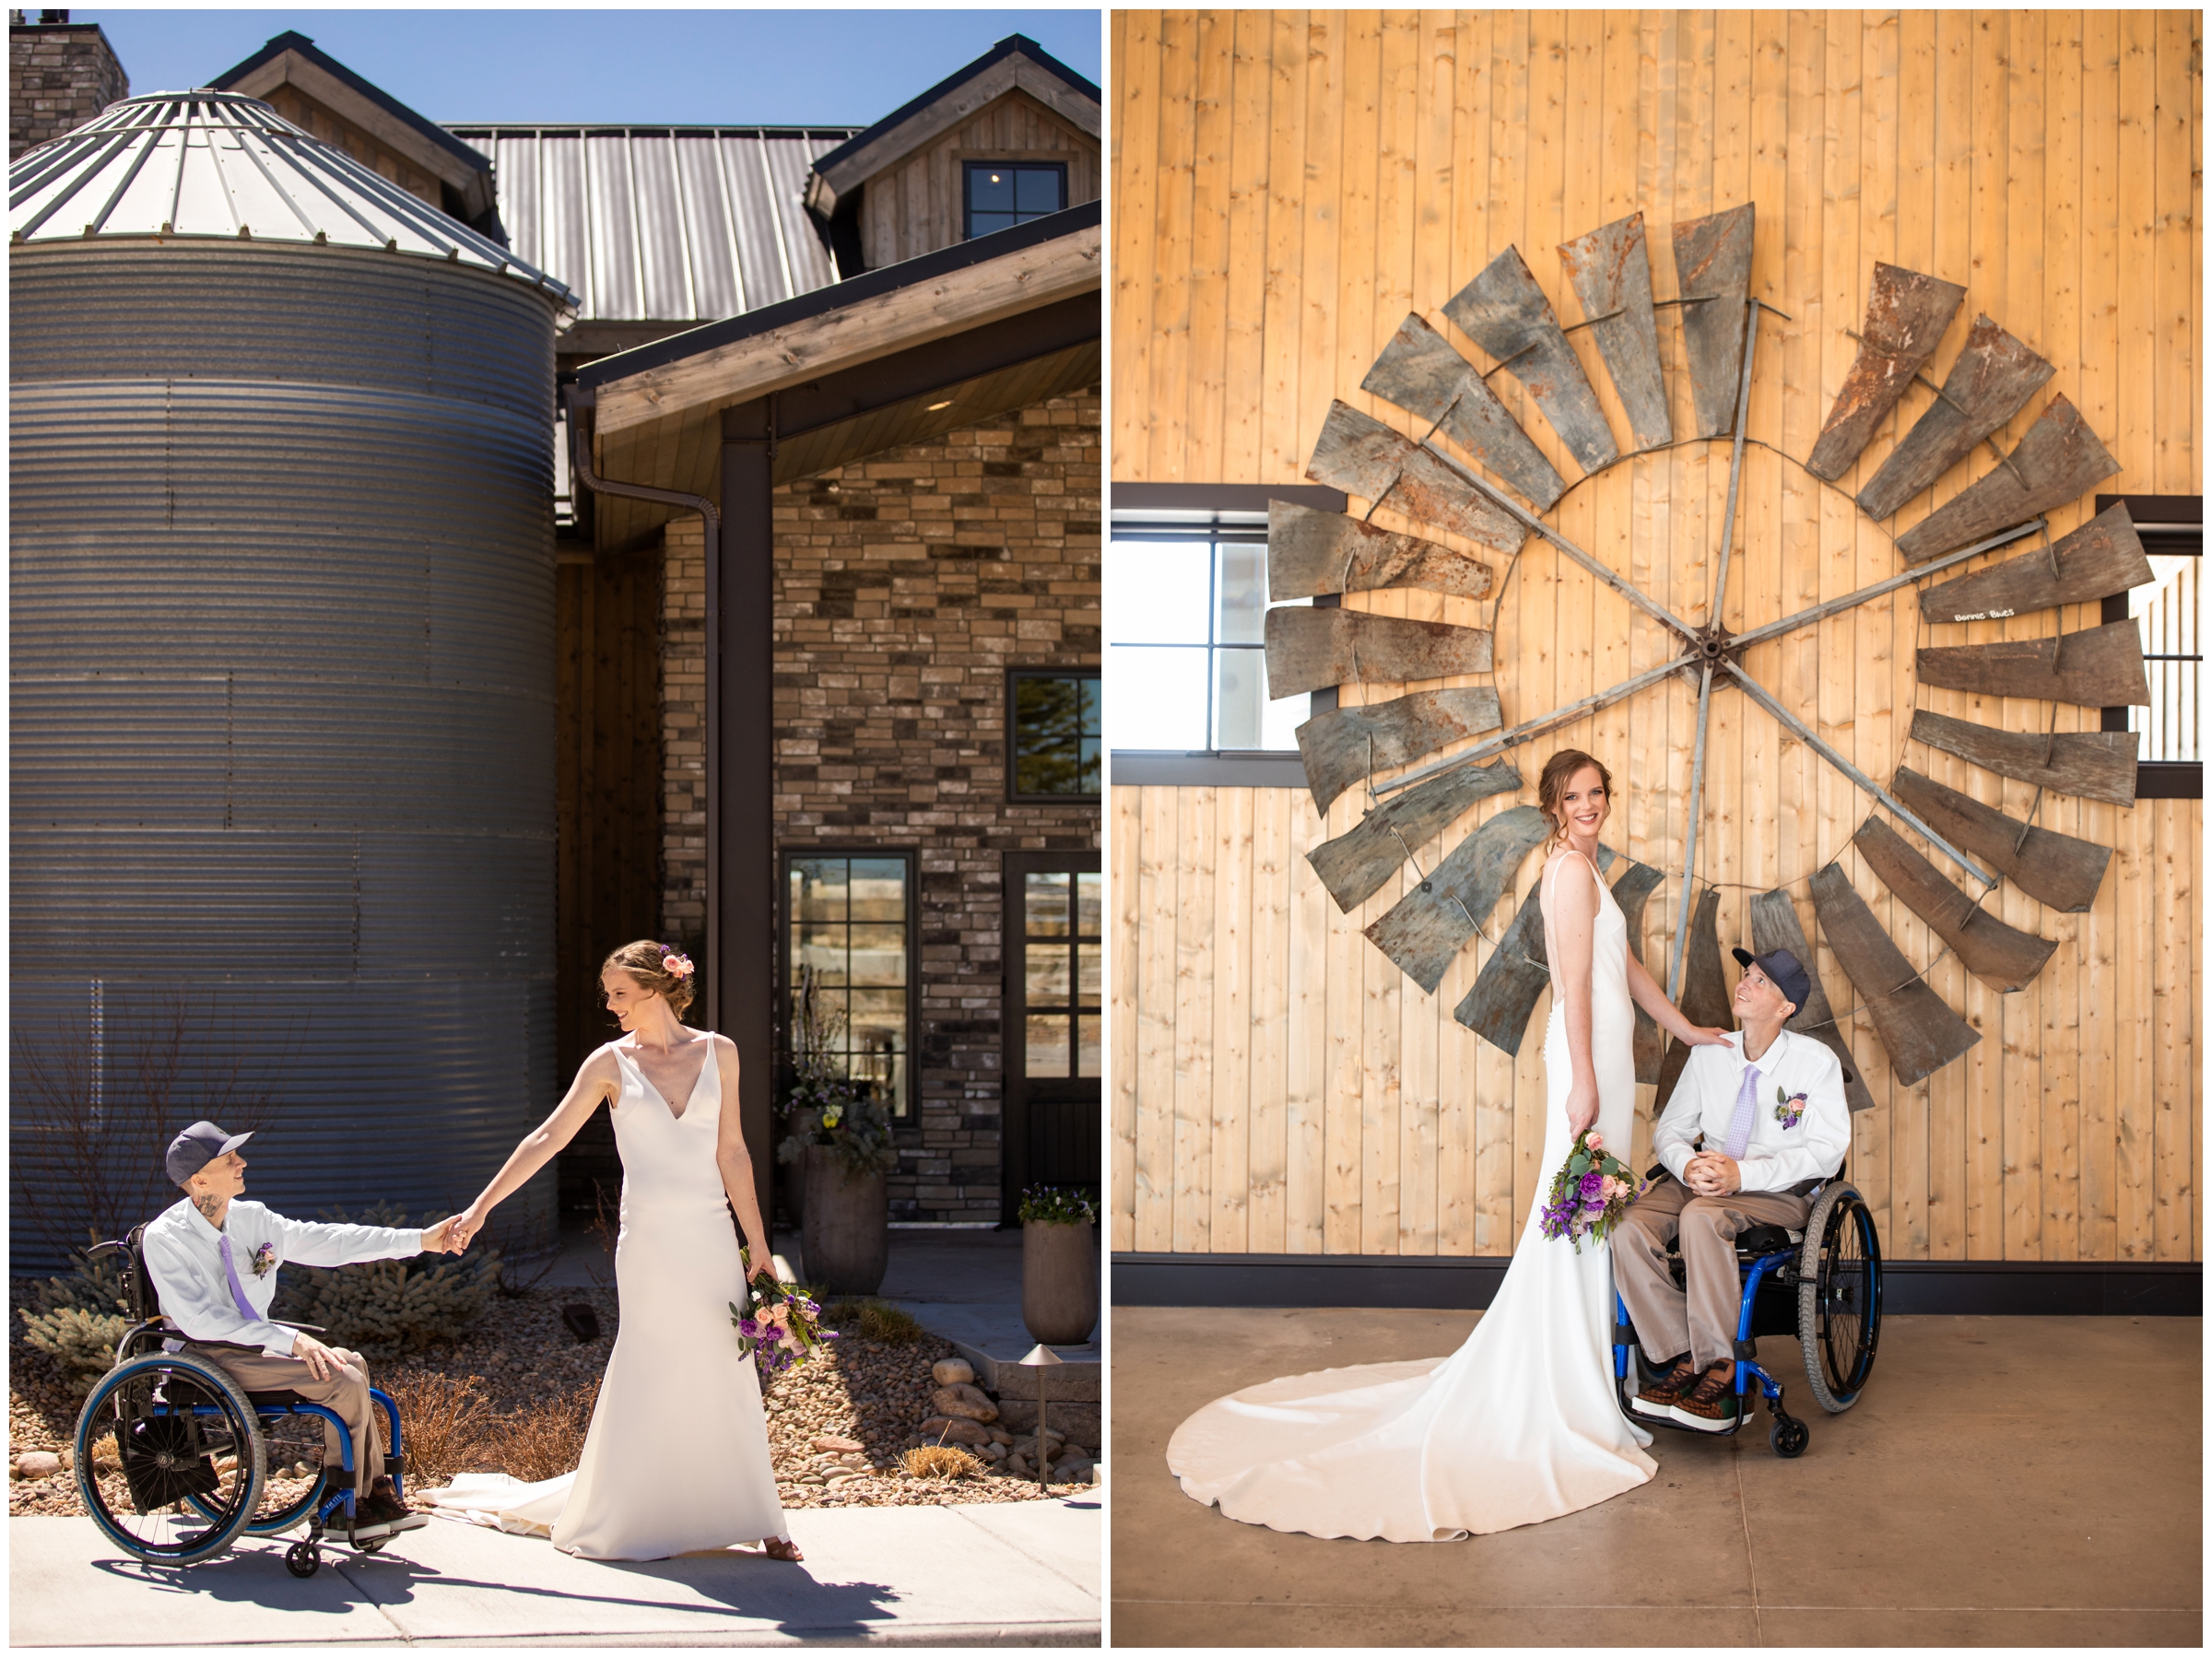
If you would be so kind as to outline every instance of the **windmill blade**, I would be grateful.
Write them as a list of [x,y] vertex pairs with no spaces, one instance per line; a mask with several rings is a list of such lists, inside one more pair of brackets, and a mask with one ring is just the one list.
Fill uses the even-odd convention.
[[1521,788],[1524,780],[1512,765],[1500,762],[1488,767],[1465,769],[1442,775],[1370,811],[1355,828],[1312,850],[1307,858],[1342,911],[1349,912],[1378,890],[1410,855],[1412,849],[1430,841],[1481,798]]
[[1518,1055],[1537,1001],[1550,980],[1537,887],[1532,889],[1465,997],[1453,1011],[1454,1020],[1509,1054]]
[[1696,440],[1725,436],[1734,430],[1745,339],[1744,317],[1754,244],[1755,206],[1748,203],[1708,217],[1677,223],[1671,229],[1678,293],[1684,303],[1682,326],[1693,394],[1694,429],[1686,435]]
[[1418,314],[1409,314],[1364,378],[1361,387],[1431,422],[1439,422],[1453,440],[1508,482],[1541,512],[1548,511],[1566,489],[1564,480],[1475,370],[1441,334]]
[[[1615,881],[1612,892],[1625,920],[1628,946],[1641,963],[1643,959],[1643,917],[1648,899],[1663,879],[1660,869],[1638,862]],[[1662,1031],[1653,1017],[1640,1005],[1635,1007],[1633,1046],[1637,1079],[1641,1084],[1657,1081],[1662,1062]]]
[[1414,587],[1478,600],[1490,593],[1492,575],[1489,567],[1452,549],[1343,515],[1270,500],[1268,533],[1268,595],[1273,602],[1393,587]]
[[1913,1086],[1979,1042],[1981,1035],[1948,1007],[1899,951],[1836,864],[1831,864],[1811,876],[1811,890],[1820,931],[1859,995],[1859,1006],[1872,1023],[1900,1083]]
[[1639,450],[1663,447],[1672,442],[1672,427],[1659,350],[1643,217],[1641,211],[1559,245],[1558,250],[1622,403]]
[[2124,503],[2117,503],[2047,548],[2028,553],[1924,590],[1920,601],[1924,619],[1930,622],[1963,622],[2001,618],[2045,608],[2099,599],[2155,579]]
[[1754,954],[1765,955],[1777,948],[1787,949],[1802,965],[1811,984],[1806,1001],[1793,1016],[1785,1028],[1820,1041],[1835,1053],[1841,1065],[1849,1111],[1854,1113],[1873,1109],[1875,1101],[1858,1064],[1835,1021],[1832,1007],[1815,963],[1816,958],[1803,932],[1793,902],[1785,890],[1779,888],[1753,896],[1747,903]]
[[2063,701],[2094,708],[2148,704],[2149,695],[2138,627],[2131,620],[2050,638],[1951,647],[1924,647],[1917,652],[1917,674],[1922,684],[1994,696]]
[[1308,782],[1318,811],[1324,815],[1337,796],[1375,771],[1406,764],[1454,742],[1501,726],[1501,708],[1494,687],[1473,687],[1416,692],[1380,703],[1328,711],[1308,719],[1295,732]]
[[1915,711],[1910,732],[1912,740],[1965,759],[1987,770],[2063,793],[2129,806],[2135,803],[2137,776],[2138,735],[2127,732],[2012,733],[1924,711]]
[[1524,386],[1586,474],[1598,471],[1618,457],[1618,451],[1580,361],[1567,341],[1550,305],[1516,248],[1510,246],[1443,308],[1446,315]]
[[1347,683],[1417,681],[1492,670],[1492,635],[1489,630],[1371,615],[1359,611],[1292,605],[1269,609],[1265,616],[1265,644],[1269,693],[1272,699]]
[[2000,529],[2071,501],[2121,469],[2068,399],[2056,395],[2005,461],[1896,541],[1897,551],[1909,562],[1920,563]]
[[2032,826],[1902,766],[1895,773],[1891,792],[1956,844],[1981,855],[2038,901],[2063,912],[2083,912],[2091,906],[2112,855],[2111,849],[2057,831]]
[[1388,495],[1393,511],[1457,534],[1507,558],[1519,549],[1529,533],[1507,511],[1465,484],[1437,456],[1371,417],[1335,400],[1307,470],[1310,478],[1378,504]]
[[1883,820],[1870,816],[1854,834],[1853,842],[1882,881],[1951,946],[1970,971],[2000,993],[2018,992],[2034,980],[2057,946],[2053,942],[2015,929],[1970,899]]
[[[1689,924],[1683,992],[1677,1005],[1692,1024],[1727,1028],[1735,1023],[1717,935],[1718,888],[1708,887],[1700,898]],[[1686,1066],[1690,1048],[1687,1043],[1677,1040],[1669,1043],[1659,1065],[1653,1119],[1664,1111]]]
[[1857,460],[1880,420],[1888,415],[1937,345],[1963,300],[1965,288],[1920,273],[1877,262],[1856,358],[1822,428],[1805,469],[1824,479],[1835,481]]
[[1365,930],[1365,934],[1427,993],[1432,993],[1454,955],[1488,914],[1526,855],[1548,833],[1549,822],[1536,807],[1513,806],[1478,826],[1412,891]]
[[1986,316],[1980,315],[1935,401],[1856,497],[1860,509],[1877,521],[1887,519],[2013,417],[2054,371],[2052,365]]

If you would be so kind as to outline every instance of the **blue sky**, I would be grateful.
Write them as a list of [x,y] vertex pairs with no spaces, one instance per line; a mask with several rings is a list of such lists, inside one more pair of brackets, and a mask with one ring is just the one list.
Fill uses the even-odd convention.
[[203,85],[288,29],[311,36],[319,49],[434,121],[806,124],[869,124],[1013,33],[1022,33],[1096,84],[1101,74],[1100,13],[1094,9],[858,11],[820,7],[803,10],[298,10],[72,9],[72,21],[100,24],[137,94]]

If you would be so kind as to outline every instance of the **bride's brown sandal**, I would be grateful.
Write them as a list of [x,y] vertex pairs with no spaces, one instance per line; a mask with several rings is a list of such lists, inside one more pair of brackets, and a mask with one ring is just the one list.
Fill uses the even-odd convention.
[[763,1551],[767,1557],[780,1561],[795,1563],[803,1561],[804,1556],[794,1542],[788,1538],[768,1538],[762,1544]]

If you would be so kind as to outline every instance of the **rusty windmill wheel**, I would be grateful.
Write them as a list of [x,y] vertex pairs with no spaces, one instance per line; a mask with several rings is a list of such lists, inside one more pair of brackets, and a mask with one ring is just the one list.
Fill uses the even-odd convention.
[[[1726,626],[1729,571],[1762,313],[1781,314],[1748,291],[1756,214],[1748,204],[1671,228],[1678,298],[1655,304],[1641,212],[1560,245],[1564,271],[1632,430],[1624,452],[1548,300],[1517,249],[1509,247],[1441,310],[1492,362],[1486,375],[1423,316],[1407,316],[1361,384],[1428,425],[1418,441],[1338,400],[1332,405],[1306,475],[1510,561],[1535,539],[1641,610],[1669,640],[1669,660],[1567,707],[1504,709],[1490,687],[1431,689],[1315,715],[1297,734],[1307,778],[1320,810],[1357,786],[1371,803],[1360,823],[1310,854],[1338,907],[1352,910],[1481,798],[1524,789],[1508,750],[1681,675],[1698,685],[1698,713],[1681,868],[1631,864],[1613,885],[1640,954],[1645,900],[1668,878],[1678,893],[1668,992],[1699,1023],[1729,1023],[1712,886],[1695,895],[1708,721],[1715,694],[1740,692],[1863,793],[1869,811],[1851,840],[1858,856],[1971,972],[2000,992],[2031,982],[2055,946],[2000,921],[1983,902],[2004,879],[2064,912],[2088,909],[2110,863],[2110,850],[2011,817],[1901,765],[1885,784],[1862,770],[1747,672],[1743,652],[1950,571],[1918,595],[1926,622],[1975,621],[2097,600],[2154,579],[2124,507],[2114,507],[2053,544],[2044,519],[2120,469],[2071,403],[2054,395],[2009,454],[1990,440],[2053,375],[2052,364],[1982,315],[1938,386],[1922,372],[1967,294],[1941,278],[1877,263],[1855,358],[1808,457],[1794,464],[1833,488],[1915,382],[1933,398],[1854,499],[1877,525],[1988,442],[1998,464],[1893,542],[1902,568],[1865,589],[1741,631]],[[1685,444],[1730,443],[1729,486],[1704,621],[1680,617],[1544,521],[1571,487],[1486,382],[1512,375],[1588,479],[1631,456]],[[1337,608],[1276,607],[1266,615],[1265,650],[1272,695],[1365,681],[1398,684],[1491,671],[1494,629],[1414,621]],[[1901,1083],[1915,1084],[1981,1039],[1932,989],[1831,861],[1808,876],[1816,921]],[[1490,565],[1414,535],[1278,502],[1269,512],[1270,596],[1276,601],[1406,586],[1497,601]],[[1367,929],[1368,938],[1429,993],[1486,920],[1547,827],[1531,804],[1491,816]],[[2128,621],[2047,639],[1918,650],[1918,684],[2102,708],[2149,700],[2138,633]],[[2136,781],[2133,734],[2004,731],[1916,709],[1910,740],[2041,789],[2132,806]],[[1505,929],[1454,1017],[1486,1040],[1517,1053],[1548,973],[1533,893]],[[1841,1058],[1853,1111],[1873,1104],[1817,970],[1809,1000],[1792,1021]],[[1786,886],[1749,899],[1753,943],[1815,961]],[[1674,430],[1659,346],[1660,311],[1677,311],[1693,405],[1691,430]],[[1684,1058],[1639,1011],[1638,1075],[1666,1097]],[[2035,546],[1967,572],[1959,567],[2034,535]],[[1471,735],[1471,747],[1420,764]]]

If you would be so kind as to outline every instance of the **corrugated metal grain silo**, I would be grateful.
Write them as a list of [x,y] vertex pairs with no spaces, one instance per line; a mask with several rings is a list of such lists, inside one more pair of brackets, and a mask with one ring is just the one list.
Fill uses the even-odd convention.
[[[229,1096],[271,1097],[248,1193],[299,1216],[385,1199],[414,1211],[465,1203],[561,1090],[552,1071],[555,779],[551,430],[554,331],[571,301],[562,286],[246,97],[201,92],[133,98],[11,166],[12,1244],[25,1263],[51,1254],[30,1211],[85,1172],[40,1101],[70,1092],[114,1132],[105,1155],[140,1165],[134,1120],[151,1101],[183,1122]],[[552,1225],[550,1172],[500,1216],[541,1238]],[[172,1035],[183,1045],[175,1085],[162,1081],[159,1048]]]

